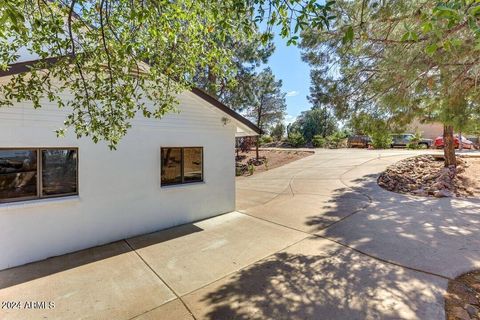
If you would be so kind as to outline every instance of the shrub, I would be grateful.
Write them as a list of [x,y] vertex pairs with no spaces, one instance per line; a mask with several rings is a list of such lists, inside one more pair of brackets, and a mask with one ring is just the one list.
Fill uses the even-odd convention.
[[421,139],[421,135],[418,131],[417,133],[415,133],[413,137],[407,145],[406,147],[409,149],[421,149],[423,146],[419,144],[419,143]]
[[282,140],[283,137],[285,132],[285,125],[281,122],[279,122],[272,128],[270,134],[272,138],[276,141],[278,141]]
[[273,138],[270,136],[265,135],[260,137],[260,142],[259,140],[260,145],[262,145],[273,142]]
[[249,175],[253,175],[255,171],[255,168],[253,164],[248,164],[248,169]]
[[343,146],[347,144],[346,143],[347,134],[343,131],[338,130],[332,134],[326,137],[326,141],[329,148],[338,148]]
[[237,156],[239,152],[245,153],[251,150],[255,143],[255,141],[253,137],[243,137],[239,138],[236,138],[236,148]]
[[393,141],[391,136],[389,132],[387,131],[377,131],[372,133],[371,134],[371,138],[372,146],[376,149],[383,149],[390,148]]
[[315,148],[322,148],[326,146],[326,142],[327,142],[325,138],[324,138],[320,135],[315,135],[312,140],[312,143]]
[[299,147],[305,145],[306,142],[305,139],[301,133],[297,132],[291,132],[289,136],[288,137],[288,143],[292,145],[294,147]]
[[237,162],[236,167],[236,176],[240,176],[244,175],[244,173],[248,170],[248,166],[245,164],[238,164]]

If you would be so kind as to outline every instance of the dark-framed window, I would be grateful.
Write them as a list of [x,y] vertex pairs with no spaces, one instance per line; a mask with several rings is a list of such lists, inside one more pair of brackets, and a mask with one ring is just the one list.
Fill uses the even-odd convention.
[[161,186],[183,184],[197,182],[202,182],[204,178],[203,169],[203,147],[161,147]]
[[57,197],[74,195],[78,195],[78,148],[65,148],[0,148],[0,202],[10,202],[43,198]]

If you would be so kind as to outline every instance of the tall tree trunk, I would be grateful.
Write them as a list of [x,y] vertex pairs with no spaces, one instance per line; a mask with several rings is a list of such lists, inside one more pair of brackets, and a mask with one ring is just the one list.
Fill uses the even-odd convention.
[[260,136],[259,134],[256,138],[256,159],[258,162],[259,158],[259,148],[260,140]]
[[453,130],[453,126],[448,125],[444,125],[444,131],[443,135],[444,147],[445,167],[452,165],[456,166],[455,147],[454,143]]

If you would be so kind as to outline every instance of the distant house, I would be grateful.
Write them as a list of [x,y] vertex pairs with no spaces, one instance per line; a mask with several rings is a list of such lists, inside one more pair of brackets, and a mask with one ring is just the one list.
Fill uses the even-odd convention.
[[[416,119],[407,127],[407,133],[413,133],[420,132],[423,138],[434,139],[440,136],[443,136],[443,124],[439,122],[426,122],[424,123]],[[477,144],[479,143],[479,137],[474,135],[462,133],[462,135]]]
[[[179,113],[168,114],[161,120],[139,118],[132,121],[133,127],[119,145],[117,151],[110,151],[105,144],[95,144],[87,138],[77,139],[73,133],[61,139],[56,137],[54,130],[62,126],[66,113],[45,100],[42,108],[34,110],[31,103],[23,102],[7,108],[0,108],[0,270],[57,255],[221,214],[235,209],[235,174],[234,145],[236,136],[257,135],[259,130],[255,125],[201,90],[194,89],[180,95]],[[8,71],[0,73],[0,85],[13,74],[26,71],[31,61],[13,65]]]
[[438,137],[439,136],[443,135],[443,124],[439,122],[434,122],[426,123],[422,122],[417,119],[416,119],[412,121],[412,123],[408,126],[407,131],[409,133],[413,133],[420,132],[424,138],[430,139],[434,139]]

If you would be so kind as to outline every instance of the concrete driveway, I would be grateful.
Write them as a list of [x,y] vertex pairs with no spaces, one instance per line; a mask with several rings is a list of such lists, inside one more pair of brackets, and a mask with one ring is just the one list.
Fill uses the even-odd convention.
[[444,319],[443,297],[448,280],[465,271],[480,267],[480,200],[469,200],[416,198],[387,192],[376,185],[376,175],[392,163],[418,153],[404,150],[379,151],[361,150],[319,150],[313,155],[280,168],[237,180],[237,211],[211,219],[7,270],[0,271],[0,301],[33,301],[54,303],[54,308],[20,309],[0,309],[0,319],[323,319]]

